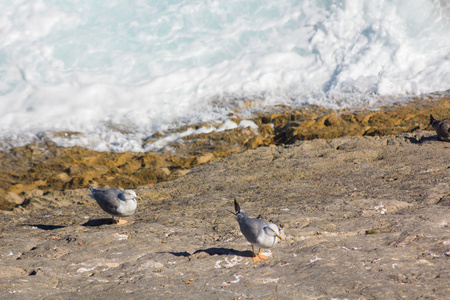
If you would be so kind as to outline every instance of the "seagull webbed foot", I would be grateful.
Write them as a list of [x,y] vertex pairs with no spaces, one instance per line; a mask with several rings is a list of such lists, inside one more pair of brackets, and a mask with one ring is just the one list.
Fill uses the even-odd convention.
[[267,256],[262,254],[258,254],[258,257],[264,260],[268,259],[268,257]]
[[261,253],[261,247],[258,252],[257,256],[262,259],[265,260],[268,258],[267,256]]
[[120,218],[119,216],[119,219],[117,223],[118,225],[122,225],[128,223],[128,221]]
[[259,253],[257,254],[259,255],[255,254],[254,247],[254,245],[252,245],[252,257],[253,261],[258,262],[260,261]]
[[128,221],[121,218],[122,217],[118,217],[118,219],[117,219],[113,217],[112,218],[112,224],[122,225],[127,223]]

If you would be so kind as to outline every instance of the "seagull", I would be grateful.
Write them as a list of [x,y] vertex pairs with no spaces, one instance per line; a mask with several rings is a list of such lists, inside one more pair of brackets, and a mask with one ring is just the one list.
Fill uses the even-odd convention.
[[[140,199],[133,190],[127,189],[123,191],[115,188],[107,189],[98,188],[94,187],[89,187],[90,191],[93,192],[89,196],[96,200],[99,205],[104,211],[108,213],[112,216],[112,220],[114,224],[124,224],[128,222],[120,218],[133,215],[135,211],[137,206],[137,202],[135,198]],[[115,220],[114,217],[118,217],[118,220]]]
[[[261,253],[261,248],[272,248],[278,241],[278,237],[281,241],[282,238],[279,232],[277,225],[273,224],[269,224],[263,220],[255,218],[251,218],[248,213],[240,210],[240,206],[234,198],[235,213],[234,213],[239,224],[241,231],[246,239],[252,246],[252,258],[256,263],[261,259],[265,260],[265,259],[269,258]],[[260,247],[256,255],[254,250],[254,246]]]
[[434,119],[432,115],[430,113],[430,120],[429,125],[431,125],[436,132],[439,139],[443,141],[450,141],[450,122],[446,122]]

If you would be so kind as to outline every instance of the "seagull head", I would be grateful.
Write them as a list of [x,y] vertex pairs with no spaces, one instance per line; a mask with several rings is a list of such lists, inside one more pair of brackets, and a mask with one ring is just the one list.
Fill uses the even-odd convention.
[[141,199],[136,195],[135,191],[128,189],[126,190],[124,190],[123,194],[123,198],[125,201],[134,200],[136,198]]
[[279,230],[277,226],[278,225],[272,224],[268,224],[268,225],[264,227],[264,230],[267,235],[277,237],[281,240],[282,240],[282,236],[280,235]]

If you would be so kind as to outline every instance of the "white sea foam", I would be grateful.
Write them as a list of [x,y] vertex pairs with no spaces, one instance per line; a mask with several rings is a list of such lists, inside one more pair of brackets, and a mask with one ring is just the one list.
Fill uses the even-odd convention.
[[237,99],[254,98],[258,107],[286,104],[292,105],[317,104],[332,108],[372,105],[395,98],[379,96],[402,96],[450,89],[450,5],[444,0],[347,0],[338,1],[286,0],[272,1],[248,0],[173,1],[169,4],[158,1],[126,0],[94,1],[18,0],[0,3],[0,136],[0,148],[22,145],[39,138],[41,131],[79,131],[84,135],[52,139],[62,146],[81,145],[101,151],[150,151],[151,147],[145,148],[143,140],[156,131],[164,131],[188,124],[214,121],[226,128],[228,116]]

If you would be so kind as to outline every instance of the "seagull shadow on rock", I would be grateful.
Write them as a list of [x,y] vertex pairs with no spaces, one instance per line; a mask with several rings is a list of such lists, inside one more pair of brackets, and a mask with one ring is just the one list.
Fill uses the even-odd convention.
[[225,248],[209,248],[207,249],[201,249],[197,250],[192,254],[205,253],[206,253],[211,256],[216,255],[235,255],[245,257],[252,257],[252,253],[250,250],[246,251],[238,251],[233,249]]
[[90,220],[83,224],[81,225],[83,226],[92,227],[96,227],[104,225],[109,225],[113,224],[113,222],[111,218],[103,218],[101,219],[94,219]]
[[209,256],[220,255],[235,255],[245,257],[252,257],[252,253],[250,250],[246,251],[238,251],[233,249],[225,248],[208,248],[206,249],[200,249],[191,254],[188,252],[165,252],[173,255],[179,257],[188,257],[204,253],[208,254]]
[[192,255],[190,253],[185,251],[186,252],[158,252],[161,253],[168,253],[178,257],[188,257]]
[[42,230],[47,230],[45,231],[51,230],[55,230],[67,227],[68,226],[60,225],[53,225],[35,224],[29,224],[25,226],[27,226],[36,227]]
[[413,144],[419,144],[428,141],[438,141],[438,140],[437,136],[431,136],[429,137],[422,137],[418,140],[414,137],[406,137],[406,139],[410,141]]

